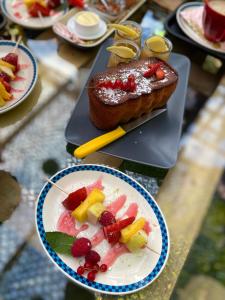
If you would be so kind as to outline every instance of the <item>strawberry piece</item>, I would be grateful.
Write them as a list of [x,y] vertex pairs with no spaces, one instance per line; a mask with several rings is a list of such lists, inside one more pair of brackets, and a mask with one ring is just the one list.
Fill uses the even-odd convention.
[[84,8],[84,3],[85,5],[84,0],[68,0],[69,5],[72,6],[79,7],[80,8]]
[[149,68],[148,70],[144,72],[143,76],[147,78],[148,78],[154,75],[159,67],[163,64],[161,63],[154,63],[156,64],[151,64],[148,66]]
[[123,82],[119,79],[118,79],[114,82],[114,86],[112,86],[116,89],[121,89],[122,83]]
[[112,224],[116,222],[115,216],[112,213],[108,211],[104,211],[101,215],[99,219],[99,223],[103,226],[107,226]]
[[3,58],[1,59],[9,63],[10,64],[15,66],[16,68],[15,72],[19,71],[18,70],[18,55],[14,53],[9,53]]
[[101,88],[105,87],[105,82],[101,82],[96,86],[99,88]]
[[156,77],[159,81],[160,80],[164,79],[165,75],[165,72],[160,68],[159,67],[156,71]]
[[73,210],[75,209],[85,200],[87,196],[87,192],[85,187],[83,187],[69,194],[68,196],[62,203],[65,208],[69,210]]
[[39,15],[41,15],[45,17],[49,16],[50,14],[50,9],[47,7],[45,7],[40,4],[36,2],[30,6],[28,10],[29,14],[33,17],[39,17]]
[[90,240],[86,238],[78,238],[80,239],[76,239],[71,248],[71,252],[74,257],[77,257],[84,256],[90,251],[92,246]]
[[0,79],[4,80],[6,82],[10,82],[11,79],[10,78],[8,75],[2,72],[1,74],[0,72]]
[[118,232],[114,232],[107,234],[107,237],[106,237],[108,241],[110,244],[114,244],[118,242],[119,242],[119,240],[121,236],[121,235],[120,231],[116,231]]
[[90,250],[86,255],[85,258],[85,262],[93,265],[96,265],[100,260],[101,259],[99,254],[95,251],[94,250]]
[[117,232],[121,230],[131,224],[135,219],[135,217],[133,216],[131,217],[130,217],[120,221],[118,221],[115,223],[107,226],[103,228],[103,230],[105,234],[105,235],[109,235],[108,234],[113,232]]
[[131,73],[128,77],[128,81],[135,81],[135,76],[132,74]]

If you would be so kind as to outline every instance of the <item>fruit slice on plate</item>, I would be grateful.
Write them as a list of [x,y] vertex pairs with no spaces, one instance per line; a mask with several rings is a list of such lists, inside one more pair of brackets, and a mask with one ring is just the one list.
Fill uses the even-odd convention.
[[162,37],[158,36],[154,36],[152,37],[148,38],[146,42],[148,47],[152,50],[156,52],[164,52],[168,51],[168,47],[165,41]]
[[111,28],[116,29],[121,32],[125,34],[127,36],[134,39],[137,38],[138,38],[139,34],[133,29],[131,27],[120,24],[109,24],[108,26]]
[[125,228],[121,230],[121,240],[120,238],[121,243],[127,243],[131,237],[135,234],[140,230],[143,229],[144,225],[145,225],[146,221],[143,217],[141,217],[133,223],[128,226]]
[[87,218],[88,215],[87,215],[89,207],[96,203],[101,203],[104,201],[105,197],[105,195],[98,189],[94,189],[82,203],[72,212],[72,216],[78,220],[80,222],[84,222]]
[[131,252],[135,252],[143,248],[147,245],[148,239],[148,237],[145,231],[144,230],[140,230],[132,236],[128,241],[126,244],[126,246],[129,250]]
[[6,103],[4,99],[3,99],[1,95],[0,96],[0,107],[3,107]]
[[12,70],[9,68],[5,66],[0,65],[0,71],[8,75],[12,81],[13,80],[15,79],[15,76]]
[[121,57],[121,58],[125,58],[130,59],[134,58],[136,54],[131,48],[124,46],[109,46],[111,47],[107,47],[107,50]]
[[15,66],[9,63],[8,62],[1,59],[0,60],[0,65],[8,68],[12,70],[13,71],[15,71]]
[[34,3],[37,3],[45,7],[46,7],[46,1],[44,0],[24,0],[24,4],[28,7],[32,6]]
[[5,87],[1,81],[0,83],[0,96],[5,100],[10,100],[11,98],[11,94],[7,92],[6,88]]

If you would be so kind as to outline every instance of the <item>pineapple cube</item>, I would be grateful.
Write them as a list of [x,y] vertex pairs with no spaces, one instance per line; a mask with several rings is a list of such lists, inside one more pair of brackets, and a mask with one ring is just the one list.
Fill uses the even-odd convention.
[[9,68],[0,64],[0,71],[1,71],[7,74],[11,79],[12,80],[16,79],[15,78],[15,75],[14,75],[12,70]]
[[127,243],[130,238],[140,230],[144,227],[146,220],[142,217],[141,217],[133,223],[129,225],[125,228],[121,230],[121,235],[120,242],[123,243]]
[[87,213],[88,217],[88,221],[93,224],[97,224],[97,222],[103,211],[105,211],[105,207],[102,203],[98,202],[99,203],[96,203],[89,207]]
[[134,252],[137,251],[142,248],[146,245],[148,241],[148,237],[145,231],[144,230],[140,230],[132,236],[126,244],[126,245],[130,252]]
[[87,217],[87,214],[89,207],[96,203],[101,203],[104,201],[105,197],[101,190],[97,189],[94,189],[82,203],[72,212],[72,216],[80,222],[82,222],[86,221]]
[[12,70],[13,71],[15,71],[15,66],[1,59],[0,60],[0,65],[3,66],[4,66]]
[[6,91],[8,90],[6,90],[4,85],[3,85],[1,81],[0,82],[0,96],[5,100],[10,100],[11,96],[11,94]]
[[0,107],[3,107],[6,103],[4,99],[0,96]]
[[24,4],[28,7],[27,8],[31,7],[34,3],[38,3],[43,6],[46,7],[46,3],[45,0],[24,0]]

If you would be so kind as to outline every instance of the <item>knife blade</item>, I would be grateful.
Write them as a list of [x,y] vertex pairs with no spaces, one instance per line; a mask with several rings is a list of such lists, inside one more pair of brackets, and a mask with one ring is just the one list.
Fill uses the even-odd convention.
[[117,127],[116,129],[97,137],[87,142],[75,149],[74,154],[74,156],[81,159],[94,152],[104,147],[109,144],[125,135],[127,133],[140,126],[159,115],[167,110],[166,108],[161,108],[163,109],[158,109],[143,115],[137,119]]

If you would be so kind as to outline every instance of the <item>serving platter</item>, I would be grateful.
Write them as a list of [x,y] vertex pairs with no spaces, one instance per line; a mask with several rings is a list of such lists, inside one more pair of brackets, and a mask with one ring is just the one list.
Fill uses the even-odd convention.
[[5,16],[15,23],[27,28],[40,30],[41,29],[45,29],[50,27],[55,23],[68,11],[68,7],[67,2],[68,1],[64,0],[60,7],[56,10],[54,15],[48,17],[34,18],[29,16],[27,10],[26,6],[24,5],[22,0],[2,0],[1,3],[1,9]]
[[[57,35],[71,44],[79,48],[90,48],[95,47],[99,45],[107,39],[114,31],[114,29],[110,29],[108,28],[105,34],[99,38],[98,39],[85,41],[78,39],[74,38],[72,34],[68,31],[67,26],[68,21],[70,20],[72,16],[76,13],[80,11],[80,9],[76,8],[74,8],[71,10],[60,19],[60,21],[55,24],[54,23],[53,30],[56,35]],[[105,19],[103,20],[107,23],[113,23],[111,22],[117,23],[122,22],[126,20],[133,14],[144,4],[146,0],[139,0],[141,1],[136,1],[136,3],[128,9],[124,10],[124,11],[119,17],[114,20]]]
[[[169,60],[169,64],[178,72],[179,78],[176,90],[170,98],[167,104],[167,111],[122,137],[118,140],[102,149],[101,152],[106,153],[124,159],[139,163],[168,169],[172,167],[176,162],[182,128],[184,108],[190,67],[190,63],[188,58],[180,54],[172,53]],[[87,81],[79,96],[79,100],[71,116],[66,129],[65,134],[68,143],[78,146],[92,139],[105,133],[105,132],[96,128],[89,119],[89,108],[87,88]],[[112,40],[108,39],[102,46],[96,58],[89,76],[90,79],[96,73],[105,70],[109,59],[109,52],[105,49],[112,44]]]
[[[21,69],[17,73],[16,79],[10,83],[13,89],[12,93],[13,99],[5,102],[7,103],[4,106],[0,107],[0,114],[8,111],[14,108],[26,99],[33,89],[37,81],[38,75],[38,69],[36,60],[30,50],[26,46],[19,44],[16,53],[18,54],[19,60],[18,58],[19,64]],[[14,51],[16,44],[15,42],[2,40],[0,43],[0,57],[2,57],[9,53]]]
[[[64,208],[61,203],[64,199],[65,195],[49,183],[45,184],[37,200],[36,215],[36,222],[38,234],[42,244],[48,256],[63,273],[77,284],[94,291],[109,294],[128,294],[142,289],[154,281],[161,273],[166,263],[169,253],[169,235],[165,219],[159,207],[151,195],[138,183],[130,177],[123,173],[112,168],[99,165],[77,165],[60,171],[51,178],[51,180],[69,193],[83,186],[90,185],[100,179],[104,188],[103,191],[106,196],[106,204],[111,202],[121,195],[125,198],[125,203],[118,213],[118,217],[121,217],[131,205],[136,205],[138,209],[137,217],[142,216],[148,221],[151,229],[148,240],[148,244],[154,252],[146,248],[133,253],[122,253],[106,273],[98,273],[95,282],[91,282],[83,276],[78,275],[76,271],[81,262],[77,259],[68,255],[56,253],[51,247],[46,239],[46,232],[57,230],[57,222],[63,212]],[[103,258],[109,247],[112,247],[104,240],[94,248]],[[96,226],[92,225],[88,229],[79,233],[78,237],[86,237],[90,238],[98,229]],[[82,225],[76,220],[76,228]]]

